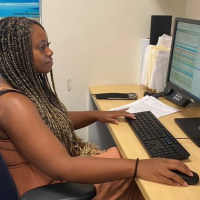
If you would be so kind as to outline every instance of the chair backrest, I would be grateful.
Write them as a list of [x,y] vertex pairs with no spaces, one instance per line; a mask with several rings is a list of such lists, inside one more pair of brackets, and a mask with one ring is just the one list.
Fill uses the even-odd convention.
[[17,189],[13,180],[6,164],[1,154],[0,155],[0,199],[5,200],[19,200],[19,197]]

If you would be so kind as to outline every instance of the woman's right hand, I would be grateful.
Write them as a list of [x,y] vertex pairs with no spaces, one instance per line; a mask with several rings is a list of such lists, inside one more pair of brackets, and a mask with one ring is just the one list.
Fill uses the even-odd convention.
[[177,170],[190,176],[194,176],[193,175],[191,171],[188,167],[187,165],[186,165],[182,162],[178,160],[161,158],[151,158],[153,159],[141,160],[139,161],[138,166],[137,173],[137,177],[145,180],[162,183],[170,185],[177,185],[188,186],[188,184],[179,176],[171,171],[172,170]]

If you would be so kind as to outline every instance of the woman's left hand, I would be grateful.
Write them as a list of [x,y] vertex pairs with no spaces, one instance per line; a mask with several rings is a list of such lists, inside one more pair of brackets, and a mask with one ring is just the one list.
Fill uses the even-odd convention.
[[124,108],[126,109],[122,109],[117,111],[102,111],[98,112],[97,120],[103,123],[107,123],[118,124],[118,122],[117,118],[122,117],[128,117],[134,119],[136,119],[134,115],[126,111],[130,108]]

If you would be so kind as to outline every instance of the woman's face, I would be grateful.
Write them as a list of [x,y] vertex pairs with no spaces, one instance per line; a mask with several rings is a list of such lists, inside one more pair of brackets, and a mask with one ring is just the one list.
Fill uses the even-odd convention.
[[34,62],[34,66],[37,72],[40,73],[47,73],[51,71],[52,69],[53,63],[52,54],[53,56],[53,51],[49,48],[49,44],[46,32],[38,25],[34,25],[31,30],[32,41],[32,45]]

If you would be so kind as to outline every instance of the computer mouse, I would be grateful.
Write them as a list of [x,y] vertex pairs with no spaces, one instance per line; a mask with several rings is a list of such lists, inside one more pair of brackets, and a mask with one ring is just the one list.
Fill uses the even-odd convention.
[[193,175],[194,176],[189,176],[177,170],[170,170],[180,176],[182,179],[186,181],[188,185],[196,185],[199,181],[199,176],[196,172],[192,171]]

